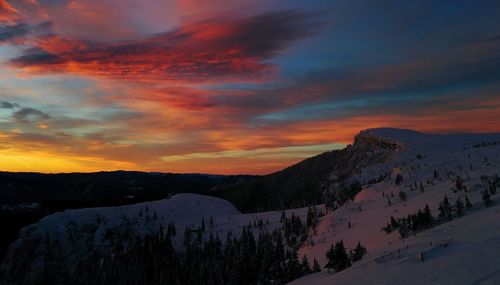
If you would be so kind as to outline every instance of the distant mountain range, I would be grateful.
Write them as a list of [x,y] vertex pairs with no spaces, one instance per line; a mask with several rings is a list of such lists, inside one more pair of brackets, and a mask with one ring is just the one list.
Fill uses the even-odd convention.
[[16,206],[28,203],[38,203],[49,210],[63,210],[69,208],[76,208],[98,206],[127,204],[162,199],[171,195],[185,192],[207,194],[210,189],[217,185],[231,184],[253,178],[253,176],[241,175],[233,175],[229,176],[205,174],[185,174],[127,171],[114,171],[110,172],[82,173],[47,174],[35,173],[0,172],[0,206]]

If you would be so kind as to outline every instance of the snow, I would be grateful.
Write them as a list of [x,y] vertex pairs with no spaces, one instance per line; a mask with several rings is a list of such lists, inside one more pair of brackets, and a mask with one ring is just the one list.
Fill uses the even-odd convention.
[[[74,210],[68,210],[48,216],[33,225],[23,228],[18,239],[10,246],[9,251],[2,265],[2,271],[22,279],[24,283],[31,284],[42,274],[46,265],[53,263],[61,264],[68,267],[69,272],[81,260],[86,258],[96,252],[109,252],[119,244],[128,245],[124,241],[158,232],[162,227],[165,231],[169,223],[174,223],[177,233],[172,239],[174,247],[181,251],[184,238],[184,230],[188,227],[192,229],[199,229],[203,218],[206,228],[203,238],[207,239],[210,234],[217,235],[224,242],[229,231],[234,235],[239,236],[245,226],[263,220],[265,228],[270,231],[280,226],[281,211],[277,211],[251,214],[242,214],[228,201],[212,197],[194,194],[179,194],[168,199],[157,201],[117,207],[109,207]],[[305,223],[306,208],[285,211],[288,216],[293,212],[301,217]],[[258,237],[258,227],[253,227],[254,235]]]
[[[412,131],[392,129],[375,129],[365,131],[362,135],[375,136],[404,144],[404,148],[395,154],[391,160],[383,164],[375,165],[363,169],[357,178],[363,181],[388,171],[392,172],[392,179],[371,185],[366,185],[353,201],[322,218],[317,230],[317,234],[309,238],[299,252],[300,256],[307,255],[309,259],[316,258],[323,266],[326,262],[325,253],[332,243],[342,239],[347,248],[354,248],[358,240],[367,247],[368,253],[362,260],[346,270],[332,275],[324,271],[301,278],[289,284],[496,284],[500,284],[500,220],[498,216],[500,209],[500,199],[494,196],[494,207],[484,209],[480,194],[488,185],[480,179],[482,175],[491,176],[500,173],[498,162],[500,158],[500,134],[464,134],[452,135],[424,134]],[[475,206],[465,216],[424,231],[404,240],[400,240],[398,232],[387,234],[381,230],[387,223],[391,215],[395,217],[404,217],[424,208],[428,203],[435,218],[438,214],[438,204],[446,194],[452,204],[459,196],[463,201],[466,194]],[[451,189],[455,175],[460,175],[468,189],[467,193],[462,192],[454,193]],[[425,192],[421,193],[418,189],[411,191],[410,186],[415,182],[424,184]],[[403,189],[408,195],[407,202],[399,201],[398,192]],[[394,178],[399,173],[405,178],[400,186],[395,185]],[[474,148],[480,142],[495,142],[495,144]],[[425,262],[417,261],[417,256],[422,252]],[[441,173],[437,179],[432,178],[435,169]],[[388,195],[393,205],[387,204]],[[353,228],[347,227],[349,220]]]
[[[500,222],[498,218],[500,206],[490,208],[474,212],[464,217],[420,233],[413,237],[406,239],[404,243],[397,241],[390,246],[374,246],[374,243],[370,243],[369,252],[361,261],[345,271],[335,274],[331,274],[324,272],[307,276],[290,283],[292,285],[308,284],[452,284],[500,284],[500,269],[498,265],[500,261]],[[419,262],[416,257],[418,253],[424,253],[425,262]],[[372,234],[368,233],[362,238],[368,241]],[[438,243],[447,241],[448,245],[444,247]],[[386,255],[389,250],[394,255]],[[379,260],[383,256],[388,256],[384,259]]]
[[[322,266],[326,263],[325,254],[330,245],[342,239],[347,248],[354,248],[359,240],[369,251],[364,258],[343,272],[332,274],[325,271],[300,278],[290,284],[500,284],[500,220],[497,215],[500,210],[500,195],[493,197],[494,207],[484,209],[479,193],[488,186],[480,177],[500,174],[500,134],[424,134],[413,131],[383,128],[364,131],[359,136],[376,138],[396,143],[402,147],[395,149],[387,161],[363,168],[354,178],[365,184],[354,200],[322,217],[315,233],[310,235],[299,251],[300,256],[306,255],[310,261],[316,258]],[[228,231],[239,236],[243,227],[260,219],[264,221],[266,229],[271,230],[280,226],[281,211],[247,214],[241,214],[230,202],[216,198],[193,194],[178,194],[169,199],[127,206],[71,210],[51,215],[34,224],[23,229],[19,239],[12,245],[2,266],[2,270],[11,274],[22,271],[27,273],[27,278],[36,278],[36,274],[47,260],[47,252],[57,250],[65,259],[65,263],[71,266],[94,250],[110,250],[114,242],[124,236],[144,236],[167,226],[171,222],[175,223],[177,234],[173,239],[174,246],[180,249],[184,236],[183,231],[186,227],[198,228],[203,217],[206,227],[205,239],[211,232],[224,240]],[[453,204],[459,196],[463,201],[466,194],[474,205],[474,209],[467,212],[465,216],[424,231],[404,240],[400,239],[397,231],[387,235],[382,229],[391,217],[405,217],[428,205],[436,218],[438,205],[445,194]],[[454,193],[450,189],[457,174],[463,178],[469,192]],[[379,183],[368,185],[368,181],[391,172],[391,177]],[[293,211],[305,220],[307,208],[287,210],[288,217]],[[423,183],[425,192],[409,189],[416,183]],[[400,201],[398,195],[402,189],[407,193],[407,202]],[[403,175],[403,181],[399,186],[393,182],[397,174]],[[424,255],[425,262],[416,261],[419,253]],[[473,147],[481,142],[496,143],[479,147]],[[20,261],[19,256],[30,256],[29,260]],[[433,177],[434,170],[440,171],[438,178]],[[387,201],[390,196],[391,206]],[[348,228],[349,221],[353,227]]]

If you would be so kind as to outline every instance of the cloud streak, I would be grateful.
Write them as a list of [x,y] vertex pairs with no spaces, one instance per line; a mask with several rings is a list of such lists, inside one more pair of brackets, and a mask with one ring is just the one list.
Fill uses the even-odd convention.
[[4,22],[5,23],[10,23],[16,19],[17,10],[6,0],[0,0],[0,23]]
[[[210,20],[185,24],[175,30],[143,39],[123,42],[107,43],[85,42],[53,37],[38,39],[38,46],[15,59],[11,60],[11,64],[30,73],[68,73],[140,81],[189,82],[210,82],[214,80],[241,81],[249,81],[268,80],[275,70],[275,66],[266,61],[285,49],[292,43],[314,33],[314,24],[310,15],[294,11],[281,11],[234,19]],[[67,43],[58,51],[58,42]]]
[[0,44],[4,42],[11,41],[12,41],[19,38],[25,37],[30,31],[29,32],[29,27],[25,24],[14,24],[12,25],[8,25],[0,26]]
[[51,119],[51,116],[39,110],[32,108],[28,107],[24,107],[18,111],[14,112],[12,116],[17,122],[25,123],[42,122]]
[[18,104],[5,101],[0,101],[0,108],[5,109],[13,109],[19,106],[18,105]]

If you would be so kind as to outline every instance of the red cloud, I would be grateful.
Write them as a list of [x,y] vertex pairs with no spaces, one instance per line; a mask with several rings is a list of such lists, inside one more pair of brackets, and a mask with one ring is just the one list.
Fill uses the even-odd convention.
[[7,0],[0,0],[0,22],[11,22],[15,20],[17,12]]
[[58,38],[54,36],[38,40],[37,48],[18,58],[11,61],[12,64],[29,72],[43,72],[68,73],[142,81],[193,82],[209,82],[215,79],[230,81],[255,81],[269,78],[276,67],[266,61],[287,47],[292,42],[308,35],[311,26],[307,16],[296,12],[289,11],[269,13],[240,19],[215,20],[186,24],[176,30],[144,39],[123,42],[107,43],[84,42]]

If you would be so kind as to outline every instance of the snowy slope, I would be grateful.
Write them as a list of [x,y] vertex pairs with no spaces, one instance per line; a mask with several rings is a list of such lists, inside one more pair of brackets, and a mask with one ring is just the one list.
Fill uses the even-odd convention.
[[[500,205],[483,210],[474,212],[461,218],[420,233],[413,237],[406,239],[404,243],[399,241],[384,247],[369,247],[369,253],[361,261],[350,268],[337,274],[330,274],[325,271],[309,275],[290,283],[294,285],[307,284],[401,284],[500,284],[500,223],[499,217]],[[419,253],[424,253],[425,261],[420,263],[415,256]],[[371,234],[367,233],[361,240],[369,240]],[[445,242],[449,242],[445,248],[439,244]],[[385,255],[386,259],[377,259]],[[387,251],[393,252],[392,257]]]
[[[348,248],[353,248],[359,240],[368,250],[368,254],[351,268],[337,274],[330,274],[325,271],[296,280],[293,284],[500,284],[500,274],[497,270],[500,253],[500,240],[499,197],[493,196],[494,207],[484,210],[479,193],[488,186],[483,176],[489,177],[500,173],[500,134],[462,134],[452,135],[424,134],[408,130],[388,129],[370,129],[357,135],[354,150],[368,153],[354,157],[368,158],[369,163],[352,173],[358,173],[351,177],[363,183],[363,190],[350,202],[321,218],[315,234],[311,233],[299,252],[300,256],[307,255],[309,260],[316,258],[322,266],[326,263],[325,254],[330,245],[341,239]],[[265,227],[270,231],[281,225],[279,211],[249,214],[242,214],[230,203],[222,199],[192,194],[180,194],[165,200],[118,207],[70,210],[48,216],[36,224],[24,228],[19,238],[10,248],[0,270],[10,276],[16,276],[28,284],[53,265],[63,266],[70,272],[78,261],[97,252],[109,252],[123,241],[135,236],[143,236],[167,227],[169,223],[174,222],[178,233],[173,239],[174,247],[181,248],[185,227],[198,228],[203,217],[206,227],[205,238],[211,233],[224,239],[228,231],[239,236],[243,227],[260,219],[265,220]],[[459,197],[467,195],[474,205],[474,209],[467,212],[466,216],[425,231],[402,241],[397,232],[387,234],[381,230],[389,220],[390,216],[403,217],[429,205],[435,217],[438,213],[437,208],[444,195],[448,195],[452,203]],[[450,190],[458,174],[463,180],[469,191],[454,193]],[[378,159],[370,160],[376,153],[369,150],[377,144],[389,145]],[[293,211],[305,220],[307,208],[288,210],[287,216]],[[399,201],[398,194],[402,189],[408,194],[407,202]],[[390,177],[378,183],[370,184],[376,178],[389,173]],[[424,253],[426,262],[416,262],[416,253]],[[393,182],[398,173],[405,178],[399,186]],[[424,185],[425,191],[413,190],[415,183]],[[448,247],[435,246],[450,240]],[[434,177],[434,170],[439,172],[438,177]],[[352,228],[347,228],[350,221]]]
[[[351,268],[336,274],[330,274],[324,271],[301,278],[291,284],[500,284],[500,220],[498,215],[500,210],[500,198],[493,197],[494,207],[484,209],[480,192],[489,186],[482,176],[492,176],[500,173],[500,134],[429,135],[406,130],[386,129],[376,129],[363,132],[361,136],[376,137],[400,143],[405,146],[393,155],[391,161],[363,169],[357,178],[363,181],[388,171],[392,173],[392,178],[376,184],[366,185],[353,201],[322,218],[316,235],[311,237],[300,250],[300,255],[307,255],[310,260],[315,256],[323,266],[326,262],[325,253],[331,244],[342,239],[348,248],[353,248],[359,240],[368,248],[368,254]],[[438,204],[446,194],[452,203],[459,197],[464,201],[464,195],[468,196],[474,206],[465,216],[420,233],[402,241],[397,232],[388,234],[381,230],[387,223],[391,215],[395,217],[404,217],[415,212],[428,204],[434,216],[438,215]],[[457,175],[463,178],[468,191],[455,193],[451,189]],[[415,182],[424,184],[425,193],[421,193],[418,189],[410,190]],[[399,201],[398,194],[402,189],[409,195],[406,202]],[[404,178],[402,185],[397,186],[394,182],[394,178],[399,172]],[[425,262],[418,262],[416,257],[418,253],[424,253]],[[438,178],[433,177],[434,169],[439,172]],[[448,247],[442,247],[437,244],[448,242]],[[392,206],[387,204],[390,197]],[[353,228],[348,228],[349,220]],[[484,146],[477,145],[486,142]]]
[[[10,280],[14,279],[24,284],[29,284],[38,279],[45,270],[50,270],[51,266],[64,267],[66,271],[71,272],[79,260],[83,260],[95,253],[109,252],[117,246],[128,246],[122,242],[157,232],[161,227],[165,230],[170,222],[174,223],[177,231],[172,240],[175,247],[181,250],[185,228],[198,229],[203,218],[206,226],[205,239],[211,234],[218,235],[223,241],[230,230],[236,236],[240,235],[243,227],[263,219],[266,228],[270,231],[281,225],[281,211],[250,214],[242,214],[228,201],[212,197],[194,194],[178,194],[169,199],[132,205],[116,207],[93,208],[77,210],[68,210],[48,216],[37,223],[23,229],[18,240],[10,246],[9,251],[2,265],[2,270]],[[288,216],[293,212],[305,219],[307,208],[286,211]],[[259,228],[254,228],[256,236]]]

